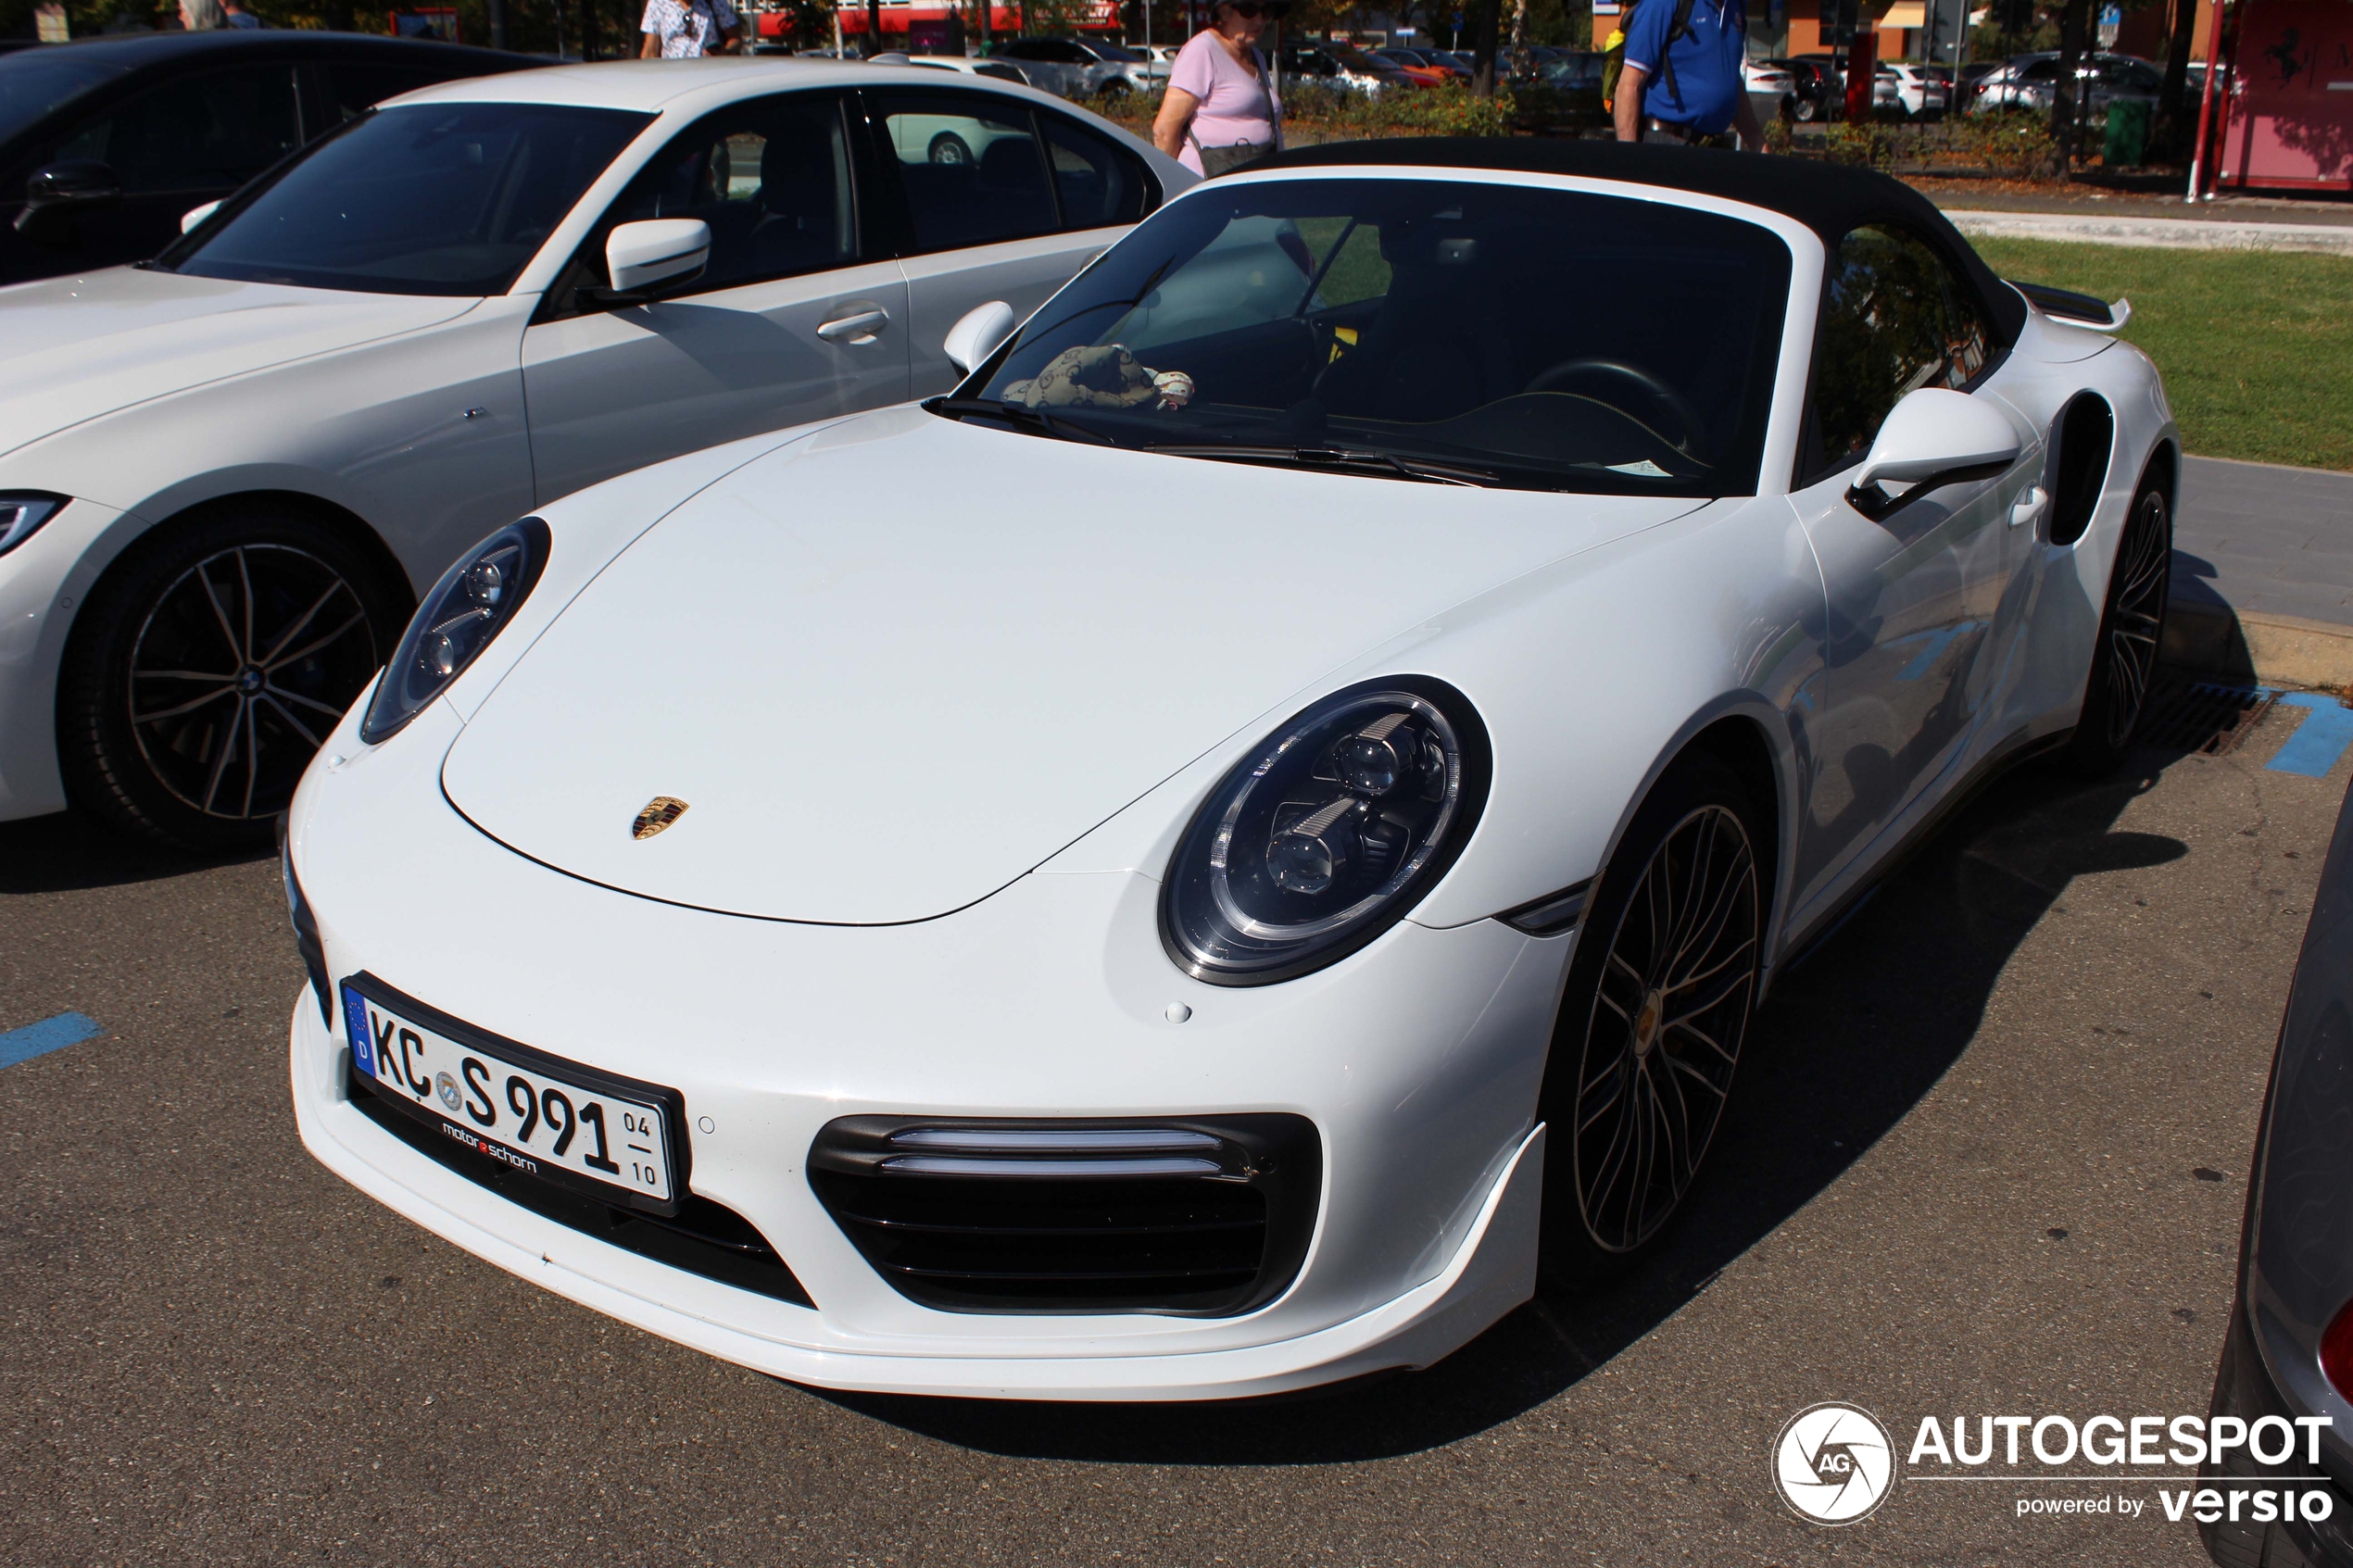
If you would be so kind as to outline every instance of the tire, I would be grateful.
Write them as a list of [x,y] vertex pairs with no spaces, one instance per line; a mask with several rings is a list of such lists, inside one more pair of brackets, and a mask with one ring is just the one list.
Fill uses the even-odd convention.
[[974,161],[973,150],[960,136],[949,132],[942,132],[935,135],[928,145],[927,160],[936,165],[971,165]]
[[68,641],[58,691],[58,751],[70,799],[132,832],[177,847],[203,851],[264,847],[317,746],[381,666],[403,625],[403,597],[373,562],[294,506],[256,500],[220,507],[133,545],[89,597]]
[[2120,542],[2087,677],[2084,703],[2076,731],[2062,757],[2069,769],[2085,777],[2104,777],[2122,763],[2141,726],[2159,648],[2170,594],[2171,512],[2165,492],[2145,479],[2129,512]]
[[1730,766],[1700,751],[1674,763],[1642,804],[1597,884],[1583,921],[1554,1028],[1538,1112],[1548,1129],[1540,1270],[1548,1286],[1573,1288],[1613,1279],[1658,1237],[1680,1210],[1720,1123],[1755,1004],[1764,910],[1755,845],[1765,842],[1754,807]]
[[1793,116],[1795,120],[1802,123],[1812,123],[1819,119],[1821,112],[1820,106],[1810,98],[1800,97],[1795,102]]

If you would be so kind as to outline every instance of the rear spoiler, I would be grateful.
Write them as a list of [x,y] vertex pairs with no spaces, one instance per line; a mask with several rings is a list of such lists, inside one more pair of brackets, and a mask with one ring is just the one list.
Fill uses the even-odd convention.
[[2133,315],[2129,299],[2120,298],[2111,305],[2091,295],[2050,286],[2007,280],[2035,307],[2045,314],[2066,322],[2105,332],[2113,332],[2125,326]]

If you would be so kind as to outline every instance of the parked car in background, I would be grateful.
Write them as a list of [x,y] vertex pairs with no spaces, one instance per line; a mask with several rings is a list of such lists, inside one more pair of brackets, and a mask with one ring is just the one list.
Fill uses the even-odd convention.
[[1006,40],[992,45],[989,58],[1016,61],[1035,87],[1066,97],[1123,94],[1131,91],[1153,91],[1165,80],[1167,70],[1139,52],[1089,39],[1066,37],[1031,37]]
[[1763,59],[1750,58],[1743,61],[1743,89],[1755,100],[1763,100],[1757,107],[1760,118],[1774,114],[1785,119],[1793,118],[1795,79],[1785,66]]
[[1451,67],[1441,68],[1429,65],[1409,51],[1385,48],[1366,51],[1374,60],[1391,66],[1425,87],[1440,85],[1456,75]]
[[1947,111],[1949,96],[1944,82],[1931,75],[1929,68],[1897,61],[1879,67],[1879,77],[1894,83],[1895,106],[1905,119],[1932,120],[1942,119]]
[[1439,72],[1446,80],[1466,82],[1470,79],[1470,72],[1456,62],[1453,56],[1438,49],[1399,45],[1374,52],[1377,57],[1402,64],[1408,61]]
[[[2201,1468],[2199,1485],[2224,1492],[2228,1507],[2199,1525],[2206,1548],[2220,1568],[2296,1564],[2310,1568],[2353,1568],[2353,1213],[2344,1200],[2353,1177],[2353,802],[2341,814],[2320,876],[2257,1128],[2239,1251],[2236,1288],[2213,1389],[2208,1430],[2233,1417],[2243,1431],[2269,1429],[2259,1445],[2241,1444]],[[2281,1429],[2300,1439],[2317,1417],[2316,1449],[2277,1439]],[[2283,1519],[2276,1493],[2292,1489],[2303,1505]],[[2271,1492],[2267,1509],[2240,1493]]]
[[253,842],[284,803],[317,742],[384,661],[419,592],[482,534],[571,490],[712,443],[900,401],[952,385],[947,329],[985,300],[1030,310],[1192,174],[1112,124],[1029,88],[920,69],[719,59],[578,65],[441,84],[366,113],[237,193],[149,264],[0,289],[0,820],[82,802],[132,828],[185,846]]
[[[2060,56],[2047,52],[2015,56],[1983,77],[1968,112],[1976,113],[2018,109],[2045,114],[2052,108],[2059,78]],[[2108,53],[2088,53],[2077,70],[2085,119],[2103,119],[2110,103],[2121,99],[2157,100],[2162,86],[2162,72],[2151,63],[2136,56]]]
[[1390,90],[1419,90],[1425,83],[1394,66],[1378,59],[1350,44],[1327,41],[1284,41],[1279,53],[1279,69],[1286,82],[1298,79],[1327,87],[1373,95]]
[[321,31],[230,30],[103,38],[0,55],[0,285],[151,257],[178,235],[180,218],[188,208],[227,194],[291,152],[391,95],[438,82],[507,71],[537,63],[527,56],[431,42]]
[[871,57],[869,63],[880,65],[912,66],[917,68],[958,72],[1026,86],[1035,85],[1021,68],[1009,61],[991,57],[970,57],[955,56],[910,56],[902,53],[889,52]]
[[1792,81],[1787,113],[1789,118],[1800,123],[1826,122],[1844,118],[1842,79],[1835,67],[1825,59],[1790,58],[1768,59],[1759,63],[1787,71]]

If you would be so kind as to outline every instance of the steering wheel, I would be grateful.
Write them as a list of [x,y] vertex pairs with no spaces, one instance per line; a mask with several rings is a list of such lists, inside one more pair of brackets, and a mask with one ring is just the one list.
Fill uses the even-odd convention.
[[1696,411],[1677,390],[1648,370],[1625,361],[1600,356],[1587,356],[1567,359],[1553,365],[1531,380],[1523,390],[1526,394],[1570,391],[1580,380],[1596,379],[1627,383],[1671,416],[1680,428],[1675,435],[1660,435],[1660,439],[1685,456],[1691,456],[1690,443],[1702,422]]

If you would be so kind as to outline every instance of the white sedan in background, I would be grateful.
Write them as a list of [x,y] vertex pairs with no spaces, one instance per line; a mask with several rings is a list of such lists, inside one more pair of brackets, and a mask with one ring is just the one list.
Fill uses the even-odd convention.
[[1602,1282],[1660,1237],[1700,1177],[1756,1003],[1777,972],[1983,777],[2039,751],[2100,771],[2133,741],[2163,616],[2178,441],[2156,371],[2101,302],[2002,283],[1920,194],[1869,170],[1612,143],[1403,141],[1311,150],[1193,187],[1028,318],[985,306],[950,333],[971,375],[951,395],[714,448],[607,483],[499,530],[453,566],[306,779],[286,819],[285,885],[309,982],[291,1018],[292,1098],[306,1146],[360,1189],[484,1259],[647,1330],[794,1380],[911,1393],[1117,1399],[1260,1395],[1441,1358],[1529,1296],[1540,1263]]
[[481,534],[543,503],[632,469],[719,442],[946,389],[957,377],[942,347],[950,324],[988,299],[1030,309],[1192,175],[1125,132],[1041,93],[978,77],[766,59],[569,66],[458,82],[413,94],[362,118],[191,223],[191,232],[153,263],[0,290],[0,820],[84,804],[147,834],[191,847],[265,838],[320,740],[384,660],[422,587]]

